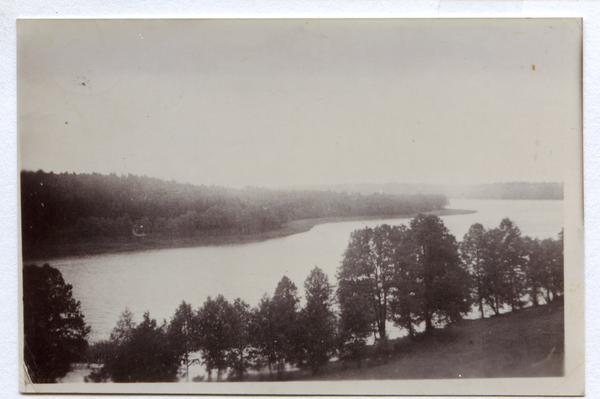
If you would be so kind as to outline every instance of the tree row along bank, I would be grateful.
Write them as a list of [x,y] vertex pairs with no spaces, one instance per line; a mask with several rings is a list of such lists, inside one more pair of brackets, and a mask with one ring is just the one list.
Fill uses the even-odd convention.
[[40,259],[123,251],[253,242],[307,231],[316,224],[340,221],[406,217],[426,212],[453,212],[444,209],[448,202],[444,195],[421,195],[351,194],[328,191],[285,191],[256,188],[232,189],[215,186],[196,186],[146,177],[91,174],[48,173],[22,171],[20,197],[21,203],[22,253],[25,260]]
[[[304,282],[306,301],[302,306],[294,283],[284,275],[272,296],[265,295],[254,309],[239,298],[232,302],[221,296],[210,298],[197,310],[183,301],[170,321],[159,324],[146,313],[138,325],[130,311],[125,310],[108,340],[97,342],[88,347],[86,337],[89,332],[77,303],[71,296],[71,287],[65,283],[57,270],[50,267],[24,266],[24,309],[25,361],[34,382],[54,382],[67,372],[75,360],[103,365],[87,376],[87,382],[167,382],[189,377],[189,365],[202,364],[209,380],[215,371],[217,380],[245,380],[249,371],[259,372],[266,379],[300,378],[301,374],[291,375],[286,371],[291,365],[315,375],[329,368],[330,359],[335,356],[347,367],[379,364],[402,352],[426,351],[423,340],[434,343],[439,330],[449,331],[465,322],[461,319],[476,308],[483,318],[493,313],[497,327],[504,330],[504,345],[522,349],[510,355],[503,369],[510,376],[515,364],[542,376],[556,376],[563,369],[554,361],[547,367],[539,364],[564,347],[564,340],[556,331],[557,315],[552,317],[552,334],[543,334],[540,341],[523,348],[523,339],[537,338],[501,325],[506,312],[534,314],[528,308],[537,308],[544,304],[560,306],[563,301],[564,283],[563,237],[541,240],[522,237],[518,227],[507,218],[496,228],[486,229],[474,223],[460,244],[448,231],[440,218],[434,215],[419,214],[406,226],[383,225],[354,231],[337,274],[337,286],[330,284],[327,276],[317,266]],[[408,333],[408,340],[388,341],[386,326],[390,322]],[[485,353],[491,357],[478,359],[495,365],[497,348]],[[445,363],[451,370],[457,357],[454,352]],[[369,337],[374,339],[374,345],[368,345]],[[483,342],[489,349],[495,345]]]

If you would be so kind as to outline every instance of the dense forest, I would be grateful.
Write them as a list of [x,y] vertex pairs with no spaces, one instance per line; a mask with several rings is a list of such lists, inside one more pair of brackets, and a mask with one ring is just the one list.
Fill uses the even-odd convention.
[[[407,333],[410,341],[414,343],[440,330],[460,323],[463,316],[474,311],[483,318],[547,304],[562,305],[564,292],[563,233],[559,232],[558,239],[540,240],[522,236],[518,227],[507,218],[497,228],[486,229],[480,224],[473,224],[461,243],[457,242],[438,216],[421,214],[412,219],[409,226],[381,226],[353,231],[337,273],[337,287],[330,283],[327,275],[316,266],[304,282],[305,301],[301,301],[296,284],[284,275],[272,296],[266,294],[254,308],[239,298],[231,302],[222,296],[210,297],[197,309],[183,301],[169,322],[157,323],[147,312],[138,324],[133,314],[126,309],[107,340],[97,342],[87,347],[85,342],[89,329],[85,324],[77,302],[71,297],[71,286],[65,283],[59,272],[48,265],[24,267],[25,335],[25,361],[34,382],[53,382],[66,374],[73,361],[99,364],[87,378],[87,382],[147,382],[189,380],[189,366],[200,363],[206,370],[206,377],[194,377],[195,382],[216,374],[216,380],[245,380],[251,370],[261,372],[266,379],[285,379],[285,369],[294,366],[316,376],[334,356],[348,366],[355,364],[359,367],[367,360],[387,359],[397,350],[387,336],[386,323],[392,323]],[[513,340],[521,339],[520,331],[514,331]]]
[[143,176],[119,176],[115,175],[54,173],[23,171],[21,175],[21,205],[23,254],[26,259],[33,254],[44,255],[40,248],[84,242],[115,240],[124,242],[138,240],[142,237],[167,238],[248,235],[281,229],[288,223],[295,220],[334,217],[409,215],[443,208],[448,203],[444,195],[408,195],[404,196],[381,194],[362,195],[325,191],[280,191],[249,187],[242,189],[233,189],[216,186],[199,186]]
[[549,182],[510,182],[508,183],[499,183],[468,185],[443,185],[421,184],[402,184],[398,183],[376,184],[343,184],[323,186],[305,186],[291,187],[291,189],[318,190],[329,190],[339,192],[353,192],[365,195],[376,193],[395,195],[444,195],[449,198],[482,199],[527,200],[562,200],[564,196],[563,191],[563,183]]

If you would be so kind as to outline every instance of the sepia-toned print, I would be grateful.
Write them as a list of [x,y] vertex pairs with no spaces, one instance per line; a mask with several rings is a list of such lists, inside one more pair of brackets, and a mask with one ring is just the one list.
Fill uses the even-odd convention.
[[581,59],[582,25],[581,19],[369,19],[55,20],[18,20],[18,122],[21,235],[20,294],[20,385],[22,392],[368,395],[583,395],[583,244]]

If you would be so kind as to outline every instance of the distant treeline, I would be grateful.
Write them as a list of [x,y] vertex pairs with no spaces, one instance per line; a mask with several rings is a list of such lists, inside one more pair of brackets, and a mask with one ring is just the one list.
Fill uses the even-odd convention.
[[446,193],[458,198],[462,197],[473,199],[502,199],[531,200],[562,200],[564,196],[563,191],[563,183],[538,183],[513,182],[509,183],[505,183],[485,184],[473,186],[461,186],[454,190],[450,189]]
[[477,185],[444,185],[388,183],[384,184],[349,184],[314,186],[299,186],[295,189],[326,190],[330,190],[338,192],[349,192],[360,193],[364,195],[375,193],[394,195],[444,195],[450,198],[483,199],[541,200],[563,200],[563,183],[549,182],[534,183],[528,182],[511,182],[507,183],[481,184]]
[[39,245],[65,244],[73,240],[107,239],[111,238],[132,239],[136,236],[177,237],[255,234],[280,229],[290,221],[328,217],[403,215],[442,209],[448,203],[444,195],[416,195],[404,196],[381,194],[364,195],[325,191],[280,191],[257,188],[232,189],[216,186],[199,186],[135,175],[119,176],[115,175],[54,173],[23,171],[21,175],[21,211],[24,254]]

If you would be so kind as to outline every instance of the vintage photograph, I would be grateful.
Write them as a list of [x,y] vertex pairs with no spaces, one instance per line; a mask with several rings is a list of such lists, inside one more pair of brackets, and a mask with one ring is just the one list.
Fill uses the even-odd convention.
[[20,386],[22,392],[381,395],[506,394],[582,394],[583,382],[582,19],[20,19],[17,24],[18,149],[20,223]]

